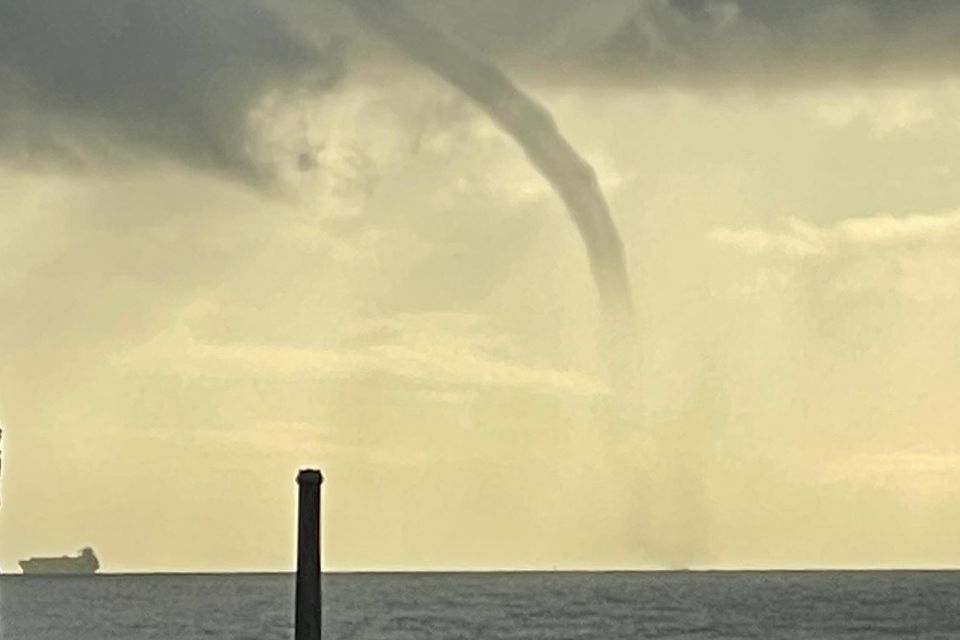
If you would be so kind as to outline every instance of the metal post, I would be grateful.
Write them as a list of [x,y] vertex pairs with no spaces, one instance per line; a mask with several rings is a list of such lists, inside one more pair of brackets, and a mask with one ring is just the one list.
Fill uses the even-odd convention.
[[320,487],[324,479],[320,470],[300,470],[297,479],[299,491],[298,560],[296,585],[295,640],[320,640],[322,615],[321,598],[320,514]]

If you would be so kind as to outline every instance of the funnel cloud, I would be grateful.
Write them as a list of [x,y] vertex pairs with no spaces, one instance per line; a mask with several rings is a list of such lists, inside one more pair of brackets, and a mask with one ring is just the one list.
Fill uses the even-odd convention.
[[631,295],[622,242],[593,169],[565,139],[548,111],[513,84],[501,70],[452,43],[444,35],[404,9],[401,3],[378,0],[361,0],[347,3],[363,21],[385,35],[410,56],[452,84],[473,100],[507,133],[520,145],[532,163],[549,182],[565,204],[584,241],[601,302],[609,317],[624,321],[631,316]]

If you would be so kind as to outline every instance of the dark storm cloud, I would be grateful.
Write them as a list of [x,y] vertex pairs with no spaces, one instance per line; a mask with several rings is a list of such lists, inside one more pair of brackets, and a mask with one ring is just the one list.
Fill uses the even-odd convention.
[[[931,17],[956,9],[956,2],[952,0],[807,0],[803,2],[794,2],[790,0],[735,0],[746,16],[774,24],[786,24],[805,15],[826,9],[841,7],[860,9],[871,14],[881,23],[891,28],[895,29],[923,21]],[[673,6],[684,6],[705,7],[718,2],[707,0],[672,0]]]
[[[86,163],[92,159],[124,162],[147,153],[257,181],[265,178],[250,149],[246,117],[259,98],[272,89],[323,90],[340,78],[343,64],[331,33],[342,33],[356,54],[373,41],[348,27],[333,0],[27,0],[0,0],[0,160],[22,167]],[[879,76],[953,73],[960,65],[960,4],[951,0],[600,0],[588,3],[577,0],[411,0],[408,8],[469,49],[486,55],[509,70],[525,71],[545,81],[703,84],[826,82]],[[397,55],[373,44],[372,59]]]
[[640,84],[754,84],[771,86],[810,83],[954,73],[960,64],[960,3],[949,0],[604,0],[587,3],[573,0],[451,0],[441,3],[424,0],[411,0],[410,8],[458,40],[512,68],[522,66],[541,79],[565,82],[588,82],[605,79]]
[[168,156],[190,165],[217,170],[251,181],[263,178],[247,147],[247,115],[257,99],[269,90],[297,87],[320,90],[335,82],[340,73],[340,59],[330,42],[295,32],[279,13],[262,3],[243,0],[0,0],[0,158],[17,166],[32,167],[50,162],[81,164],[93,158],[127,159],[132,154],[150,153]]
[[812,0],[801,2],[782,0],[657,0],[640,4],[640,8],[592,52],[585,52],[594,68],[639,81],[753,84],[772,86],[825,83],[952,74],[960,67],[960,3],[943,0]]

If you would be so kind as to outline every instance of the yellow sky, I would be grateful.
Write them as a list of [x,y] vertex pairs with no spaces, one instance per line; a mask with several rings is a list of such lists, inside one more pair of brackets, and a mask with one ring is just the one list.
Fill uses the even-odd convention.
[[[265,195],[229,179],[163,160],[91,170],[0,168],[0,418],[4,427],[0,567],[11,571],[19,558],[95,546],[106,570],[286,570],[293,566],[295,474],[302,464],[324,467],[325,563],[329,569],[416,568],[939,566],[960,564],[960,437],[956,431],[960,308],[960,83],[934,78],[761,91],[611,86],[590,89],[523,78],[597,172],[627,247],[644,361],[628,403],[613,401],[599,349],[602,322],[583,246],[562,205],[512,141],[452,89],[414,69],[394,81],[360,73],[320,97],[261,102],[254,116],[256,154],[278,160],[282,195]],[[295,160],[306,149],[317,162],[301,172]]]

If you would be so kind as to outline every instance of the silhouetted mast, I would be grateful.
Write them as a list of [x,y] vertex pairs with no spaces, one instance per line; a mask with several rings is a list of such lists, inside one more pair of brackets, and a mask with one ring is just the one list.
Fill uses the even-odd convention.
[[299,490],[298,559],[296,585],[295,640],[320,640],[322,619],[321,583],[320,524],[320,489],[324,478],[320,470],[300,470],[297,479]]

